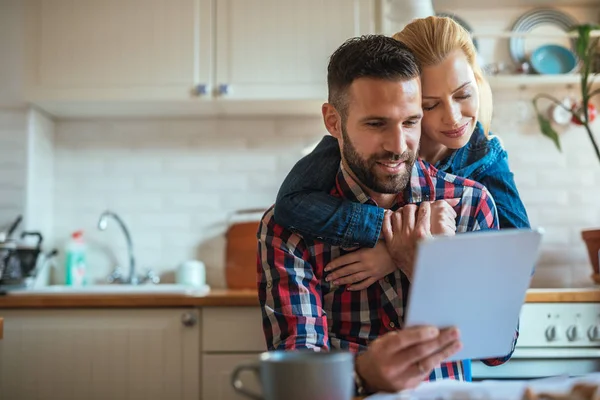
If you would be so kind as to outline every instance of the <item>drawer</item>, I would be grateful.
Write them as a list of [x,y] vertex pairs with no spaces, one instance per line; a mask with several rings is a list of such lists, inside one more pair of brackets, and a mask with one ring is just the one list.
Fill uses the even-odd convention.
[[262,315],[259,307],[203,307],[202,312],[202,346],[203,352],[218,352],[222,353],[245,352],[261,352],[266,350],[266,346],[262,326]]

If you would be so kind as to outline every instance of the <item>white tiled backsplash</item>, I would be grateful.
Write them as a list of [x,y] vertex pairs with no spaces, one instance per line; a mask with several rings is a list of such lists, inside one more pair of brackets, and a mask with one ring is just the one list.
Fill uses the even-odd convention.
[[[224,235],[230,213],[238,209],[269,206],[273,202],[280,183],[295,161],[325,133],[321,118],[277,118],[251,119],[87,120],[58,121],[53,128],[46,120],[32,135],[43,148],[44,138],[54,137],[54,147],[45,149],[53,154],[53,177],[39,193],[51,192],[47,204],[53,204],[53,215],[42,219],[41,224],[53,224],[51,242],[61,248],[71,231],[84,228],[88,242],[92,279],[103,279],[115,263],[125,266],[126,251],[124,238],[114,223],[104,233],[96,229],[97,218],[106,207],[119,213],[131,229],[139,268],[154,268],[167,274],[181,261],[192,258],[202,259],[207,265],[209,282],[214,287],[223,287]],[[493,129],[502,139],[508,151],[518,186],[534,226],[543,226],[546,230],[543,253],[533,286],[590,284],[590,269],[580,231],[583,227],[600,227],[600,167],[583,129],[573,128],[562,135],[564,153],[558,153],[549,140],[540,136],[534,114],[526,112],[532,92],[495,93],[495,115]],[[25,142],[19,138],[25,128],[18,116],[2,113],[1,126],[0,223],[22,208],[25,188]],[[38,173],[47,173],[51,166],[47,160],[38,164]],[[34,157],[44,157],[38,150]],[[57,279],[62,280],[62,270]]]
[[27,112],[19,110],[0,110],[0,224],[10,220],[14,219],[16,215],[24,212],[26,175],[27,163]]

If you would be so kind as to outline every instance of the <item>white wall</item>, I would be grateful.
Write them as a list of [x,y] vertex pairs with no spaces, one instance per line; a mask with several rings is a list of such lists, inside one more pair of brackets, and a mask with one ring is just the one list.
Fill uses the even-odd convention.
[[131,230],[139,266],[168,271],[184,260],[194,258],[202,259],[209,267],[209,279],[214,286],[223,286],[224,234],[230,212],[240,209],[271,206],[280,182],[304,149],[320,138],[325,131],[319,119],[197,119],[193,120],[124,120],[70,121],[59,122],[56,127],[54,206],[54,235],[59,245],[76,229],[84,229],[90,245],[91,272],[94,278],[103,279],[116,262],[126,268],[125,239],[113,222],[105,232],[98,231],[96,225],[100,212],[109,207],[123,218]]
[[[114,224],[105,232],[98,232],[95,225],[102,210],[108,207],[118,212],[130,226],[140,265],[167,271],[183,260],[198,257],[209,265],[211,283],[217,287],[223,285],[222,270],[224,264],[223,237],[229,212],[239,209],[268,206],[273,202],[280,182],[304,149],[320,138],[324,131],[321,119],[263,119],[64,121],[56,125],[55,172],[55,237],[64,240],[72,230],[83,228],[92,243],[91,256],[94,277],[103,279],[116,259],[123,265],[125,261],[124,239]],[[533,224],[546,228],[543,256],[534,282],[536,286],[582,284],[589,283],[589,268],[584,247],[579,236],[580,228],[600,226],[600,211],[596,203],[600,195],[600,163],[592,153],[586,137],[579,128],[563,133],[564,153],[560,154],[548,139],[541,137],[532,114],[527,121],[515,118],[523,104],[519,100],[533,93],[497,93],[496,112],[493,129],[504,140],[520,190]]]
[[31,109],[28,114],[27,180],[24,227],[28,230],[39,230],[45,238],[52,238],[53,224],[54,215],[53,211],[54,193],[53,187],[54,177],[54,122],[43,113],[35,109]]
[[27,115],[26,111],[18,110],[6,110],[0,109],[0,227],[7,225],[15,219],[17,215],[25,212],[24,208],[26,189],[27,151]]

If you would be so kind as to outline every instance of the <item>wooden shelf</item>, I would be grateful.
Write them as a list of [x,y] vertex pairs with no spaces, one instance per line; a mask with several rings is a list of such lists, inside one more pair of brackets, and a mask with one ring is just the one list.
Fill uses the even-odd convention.
[[[559,39],[563,38],[568,37],[576,38],[578,36],[577,32],[552,34],[546,33],[517,32],[509,31],[480,31],[478,32],[473,32],[471,37],[478,38],[507,38],[507,39],[516,37],[529,38],[555,38]],[[600,37],[600,30],[595,30],[590,33],[590,37]]]
[[563,75],[501,75],[487,76],[487,79],[492,89],[507,89],[523,87],[543,86],[560,85],[578,85],[580,82],[580,74],[565,74]]
[[461,8],[482,9],[486,9],[502,7],[559,7],[563,6],[570,7],[598,7],[598,3],[597,0],[503,0],[499,4],[499,2],[475,0],[433,0],[433,6],[436,11],[451,11]]

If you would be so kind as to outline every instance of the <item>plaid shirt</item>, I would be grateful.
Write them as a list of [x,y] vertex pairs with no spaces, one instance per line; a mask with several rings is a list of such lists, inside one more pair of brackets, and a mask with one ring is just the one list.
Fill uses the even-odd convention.
[[[325,281],[324,267],[332,260],[355,249],[347,249],[326,244],[315,238],[306,238],[275,223],[272,206],[263,217],[258,230],[258,288],[263,317],[263,327],[268,349],[311,349],[315,350],[346,349],[355,352],[365,351],[369,342],[386,333],[402,327],[409,281],[399,269],[362,291],[349,291]],[[498,229],[498,218],[493,200],[485,188],[476,182],[442,172],[421,160],[417,160],[413,168],[410,183],[404,192],[398,195],[393,210],[410,203],[418,204],[423,201],[456,198],[462,199],[457,206],[457,232],[462,232],[486,229]],[[357,202],[375,204],[342,166],[331,194]],[[465,374],[462,362],[445,362],[430,374],[429,380],[445,378],[464,380]],[[503,358],[484,360],[487,365],[499,365],[510,358],[512,353]],[[516,343],[517,332],[512,349]]]

